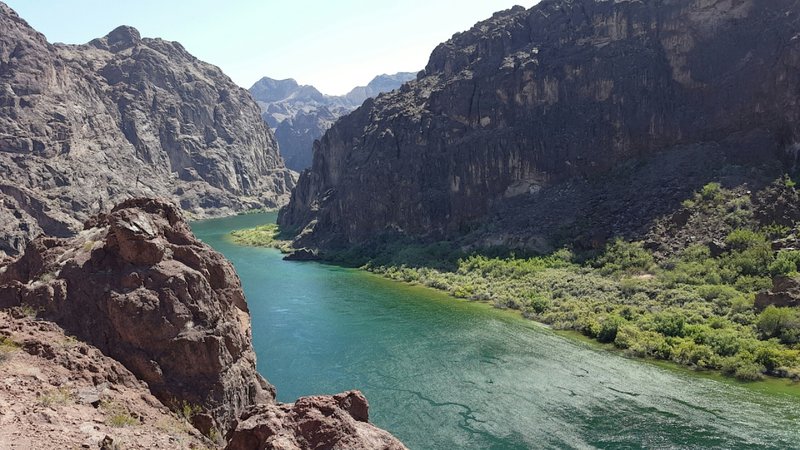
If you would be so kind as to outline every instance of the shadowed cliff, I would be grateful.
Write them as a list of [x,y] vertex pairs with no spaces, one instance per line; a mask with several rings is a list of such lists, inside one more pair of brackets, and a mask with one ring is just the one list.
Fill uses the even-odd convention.
[[681,200],[708,181],[727,177],[730,184],[760,183],[793,166],[797,147],[800,44],[796,34],[800,4],[794,0],[657,0],[637,1],[547,0],[528,10],[520,7],[498,13],[435,48],[424,72],[398,92],[382,95],[337,122],[316,145],[313,167],[302,174],[291,201],[278,218],[283,229],[298,234],[297,247],[340,248],[366,242],[384,234],[439,239],[471,234],[475,245],[501,245],[544,251],[569,240],[600,241],[614,235],[642,234],[654,218],[678,208]]

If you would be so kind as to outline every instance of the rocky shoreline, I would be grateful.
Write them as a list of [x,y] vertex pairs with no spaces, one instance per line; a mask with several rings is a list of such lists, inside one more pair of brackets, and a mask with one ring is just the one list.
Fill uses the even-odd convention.
[[[26,311],[37,318],[23,323],[38,324],[75,336],[80,345],[94,345],[110,366],[124,366],[130,379],[137,381],[140,393],[150,392],[164,406],[179,412],[214,445],[228,445],[232,448],[405,448],[399,441],[368,423],[368,403],[359,392],[299,399],[295,404],[275,403],[274,389],[256,372],[248,309],[238,277],[229,261],[193,236],[180,210],[168,201],[142,198],[125,201],[106,214],[93,217],[74,238],[39,237],[30,243],[21,257],[0,267],[0,309],[11,311]],[[6,329],[0,329],[9,348],[27,350],[26,344]],[[47,429],[42,429],[38,438],[48,439]],[[109,381],[98,377],[93,388]],[[55,441],[60,435],[57,431],[49,437]],[[0,401],[6,401],[0,390]]]

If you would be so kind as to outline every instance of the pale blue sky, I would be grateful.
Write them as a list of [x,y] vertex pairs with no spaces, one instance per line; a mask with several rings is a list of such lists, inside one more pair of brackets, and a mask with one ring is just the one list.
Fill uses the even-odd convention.
[[294,78],[304,84],[312,84],[327,94],[342,94],[357,85],[363,85],[377,74],[422,70],[432,49],[456,32],[466,30],[478,21],[490,17],[493,12],[519,4],[528,8],[539,0],[416,0],[394,1],[336,0],[81,0],[3,0],[52,42],[83,43],[106,34],[118,25],[134,25],[145,37],[158,37],[181,42],[193,55],[218,66],[242,87],[249,87],[264,74],[276,78]]

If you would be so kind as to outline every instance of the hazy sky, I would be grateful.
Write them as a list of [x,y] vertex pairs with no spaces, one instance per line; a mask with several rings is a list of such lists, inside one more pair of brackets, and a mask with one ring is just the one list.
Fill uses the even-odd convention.
[[96,37],[100,37],[122,24],[134,26],[145,36],[178,41],[198,58],[217,65],[236,82],[244,87],[249,87],[262,76],[277,78],[293,78],[304,84],[313,84],[325,94],[342,94],[357,85],[364,85],[377,74],[422,70],[433,48],[456,32],[466,30],[478,21],[490,17],[493,12],[519,4],[529,8],[539,0],[415,0],[393,1],[339,0],[127,0],[3,0],[52,42],[85,43]]

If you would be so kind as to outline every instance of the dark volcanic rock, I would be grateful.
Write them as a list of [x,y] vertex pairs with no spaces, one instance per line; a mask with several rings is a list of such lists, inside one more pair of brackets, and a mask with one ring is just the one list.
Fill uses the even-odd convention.
[[311,249],[302,248],[296,250],[284,257],[285,260],[294,261],[310,261],[319,260],[320,258],[317,252]]
[[341,97],[325,95],[312,86],[300,85],[293,79],[279,80],[264,77],[252,86],[250,91],[262,109],[262,116],[267,123],[275,129],[275,135],[280,147],[280,151],[286,161],[286,166],[293,170],[301,171],[311,166],[313,142],[322,136],[327,129],[340,117],[350,112],[362,104],[367,98],[399,88],[405,82],[414,79],[415,74],[402,72],[392,75],[381,75],[375,78],[366,86],[357,87]]
[[0,252],[17,253],[29,239],[41,233],[64,237],[79,229],[81,221],[131,196],[161,196],[174,199],[194,216],[216,215],[258,207],[276,207],[284,204],[294,183],[294,175],[285,169],[272,133],[260,118],[260,111],[251,97],[214,66],[195,59],[178,43],[141,37],[133,27],[119,27],[106,36],[84,45],[51,44],[4,4],[0,3],[0,238]]
[[300,398],[294,404],[268,405],[253,408],[244,414],[229,438],[228,450],[275,449],[291,450],[296,449],[378,450],[402,450],[406,447],[388,433],[373,426],[368,423],[368,404],[366,399],[359,391],[351,391],[333,396],[317,396]]
[[[567,233],[576,223],[590,221],[589,241],[622,231],[630,215],[644,219],[665,212],[661,201],[629,183],[620,199],[617,190],[607,190],[603,177],[629,164],[634,175],[639,161],[669,160],[676,148],[683,152],[684,163],[668,163],[657,177],[678,187],[653,191],[671,196],[703,185],[684,183],[683,174],[667,170],[687,166],[707,149],[714,149],[716,164],[703,164],[709,169],[692,179],[709,181],[722,164],[741,166],[795,162],[799,130],[800,44],[800,2],[793,0],[655,0],[633,1],[547,0],[528,10],[520,7],[499,13],[436,48],[418,79],[391,93],[380,96],[338,121],[317,144],[311,171],[302,174],[288,207],[282,210],[278,223],[285,229],[300,232],[299,246],[353,245],[385,232],[440,238],[469,232],[477,223],[520,218],[518,230],[494,226],[495,245],[508,244],[503,233],[532,234],[549,227],[548,239],[563,225]],[[541,243],[518,236],[521,244],[542,247]],[[595,218],[587,209],[604,212]]]
[[756,310],[760,311],[771,305],[782,307],[789,307],[800,306],[800,279],[782,276],[774,278],[772,290],[762,292],[756,295],[754,306]]
[[274,400],[272,388],[256,373],[255,356],[251,344],[250,318],[239,280],[231,264],[220,254],[196,240],[176,207],[158,200],[134,199],[119,204],[107,215],[96,218],[76,237],[65,239],[40,237],[30,243],[22,257],[0,270],[0,291],[6,307],[15,303],[30,306],[78,337],[96,346],[107,355],[121,362],[148,386],[156,396],[169,406],[200,405],[209,413],[194,418],[202,431],[208,432],[212,426],[225,433],[244,408]]

